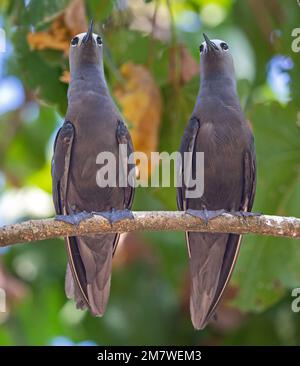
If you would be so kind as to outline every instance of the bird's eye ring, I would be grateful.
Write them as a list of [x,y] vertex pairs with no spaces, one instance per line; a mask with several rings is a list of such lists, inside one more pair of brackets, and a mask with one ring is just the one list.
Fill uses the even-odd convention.
[[97,36],[96,41],[99,46],[102,45],[102,38],[99,36]]
[[223,50],[228,50],[229,49],[228,45],[224,42],[223,41],[220,45]]
[[203,52],[204,46],[202,43],[199,48],[201,54],[202,50]]
[[75,37],[71,40],[71,43],[72,47],[76,47],[78,45],[79,39],[77,36]]

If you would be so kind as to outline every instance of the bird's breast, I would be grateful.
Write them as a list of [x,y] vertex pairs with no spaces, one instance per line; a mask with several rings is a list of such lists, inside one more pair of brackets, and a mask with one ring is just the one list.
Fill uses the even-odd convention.
[[[209,208],[214,209],[224,208],[229,209],[233,206],[235,201],[240,202],[243,182],[243,171],[244,141],[243,130],[236,127],[222,125],[211,122],[200,123],[200,128],[196,139],[195,150],[197,152],[203,153],[204,163],[203,171],[204,173],[204,194],[205,200]],[[195,169],[200,169],[196,162]]]

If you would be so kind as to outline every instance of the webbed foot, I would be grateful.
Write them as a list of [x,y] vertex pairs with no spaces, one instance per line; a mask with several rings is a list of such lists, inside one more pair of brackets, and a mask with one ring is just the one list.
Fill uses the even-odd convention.
[[103,217],[107,219],[110,223],[111,224],[127,219],[131,219],[130,220],[134,219],[134,217],[131,211],[127,209],[123,210],[118,210],[112,209],[111,211],[105,212],[93,212],[93,214],[102,216]]
[[211,220],[219,216],[220,216],[226,212],[224,209],[214,211],[210,211],[204,208],[203,210],[197,210],[189,209],[185,212],[188,214],[192,216],[197,217],[204,221],[207,225],[210,219]]
[[89,213],[85,211],[83,211],[78,213],[69,215],[56,215],[54,220],[61,221],[68,223],[72,225],[79,225],[81,222],[90,218],[93,216],[92,213]]

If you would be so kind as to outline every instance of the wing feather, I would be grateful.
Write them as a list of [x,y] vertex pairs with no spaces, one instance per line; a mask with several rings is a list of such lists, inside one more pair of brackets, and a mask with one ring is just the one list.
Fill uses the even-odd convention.
[[[192,321],[196,329],[202,329],[212,317],[220,300],[232,273],[238,254],[242,236],[233,234],[223,234],[195,233],[187,232],[186,237],[189,251],[191,278],[191,298],[190,305]],[[251,137],[250,148],[245,153],[243,157],[243,190],[240,205],[236,210],[247,211],[251,211],[255,193],[256,176],[255,155],[252,134]],[[191,119],[186,129],[181,144],[180,152],[183,157],[183,152],[194,152],[197,134],[199,130],[196,131],[192,128],[193,124]],[[177,201],[179,210],[187,210],[189,204],[185,197],[185,188],[177,188]],[[208,205],[206,209],[210,209],[209,204],[203,196],[201,199],[197,200],[197,209],[203,209],[203,202]],[[199,128],[202,121],[198,121]],[[183,165],[181,173],[183,176]]]

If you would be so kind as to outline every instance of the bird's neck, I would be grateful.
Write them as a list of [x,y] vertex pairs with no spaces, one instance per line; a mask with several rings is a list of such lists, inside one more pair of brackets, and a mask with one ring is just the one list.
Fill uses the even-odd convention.
[[78,98],[78,96],[84,97],[85,94],[97,94],[100,96],[105,96],[109,95],[109,94],[104,74],[103,67],[95,65],[85,65],[87,66],[82,66],[76,70],[71,70],[71,78],[68,91],[68,96],[69,104],[74,98]]
[[216,77],[202,78],[201,81],[199,93],[200,98],[208,96],[213,96],[220,99],[225,103],[233,107],[238,107],[240,106],[237,92],[237,88],[235,79],[225,75],[220,77],[219,75]]

